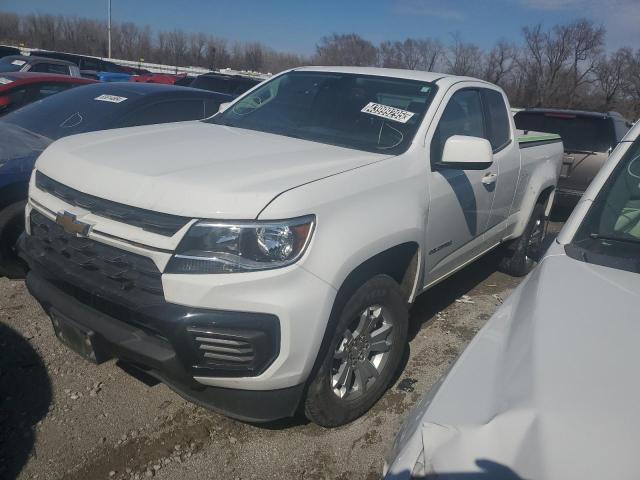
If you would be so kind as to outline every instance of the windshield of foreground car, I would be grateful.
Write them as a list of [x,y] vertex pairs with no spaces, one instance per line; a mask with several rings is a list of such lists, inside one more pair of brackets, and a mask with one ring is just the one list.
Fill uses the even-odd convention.
[[[96,98],[108,94],[114,95],[114,91],[104,84],[93,84],[73,88],[50,96],[25,106],[4,116],[0,121],[0,129],[5,122],[16,125],[36,134],[54,140],[70,135],[81,133],[103,128],[111,118],[129,110],[129,103],[132,99],[126,99],[117,103],[113,101],[101,101]],[[124,99],[122,95],[115,99]]]
[[284,74],[265,83],[223,112],[205,121],[212,123],[293,137],[316,142],[379,153],[400,154],[408,148],[432,99],[436,88],[432,83],[385,77],[343,73],[294,71]]
[[576,254],[582,260],[624,270],[640,273],[640,138],[631,146],[598,195],[575,236],[571,245],[575,251],[567,250],[568,255]]

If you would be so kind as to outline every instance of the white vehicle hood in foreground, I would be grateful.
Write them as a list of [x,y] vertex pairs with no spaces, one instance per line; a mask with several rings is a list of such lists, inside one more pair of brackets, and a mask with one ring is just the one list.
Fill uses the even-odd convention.
[[197,218],[253,219],[276,196],[284,191],[312,181],[381,160],[387,156],[254,131],[221,126],[200,122],[179,123],[97,132],[63,138],[50,146],[39,158],[36,168],[55,180],[85,193],[124,204],[161,212]]
[[640,315],[640,275],[577,261],[561,254],[561,246],[555,245],[556,256],[548,256],[498,310],[464,352],[431,400],[424,399],[399,436],[400,451],[386,478],[407,478],[418,458],[424,461],[427,474],[435,472],[438,478],[518,479],[637,479],[640,471]]

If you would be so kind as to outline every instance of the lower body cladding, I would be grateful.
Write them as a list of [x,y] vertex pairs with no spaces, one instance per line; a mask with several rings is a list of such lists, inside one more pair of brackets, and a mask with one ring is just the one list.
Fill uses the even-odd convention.
[[[163,276],[148,259],[89,239],[69,236],[52,221],[35,211],[31,214],[31,235],[22,237],[20,249],[31,270],[27,277],[27,287],[51,318],[57,335],[66,344],[89,360],[99,363],[115,358],[161,381],[190,401],[232,417],[247,421],[269,421],[294,415],[297,411],[326,326],[335,290],[298,266],[286,272],[263,272],[248,282],[234,276],[232,285],[224,285],[220,275],[179,275]],[[186,293],[182,304],[166,300],[180,292]],[[190,301],[200,298],[202,305],[194,306]]]

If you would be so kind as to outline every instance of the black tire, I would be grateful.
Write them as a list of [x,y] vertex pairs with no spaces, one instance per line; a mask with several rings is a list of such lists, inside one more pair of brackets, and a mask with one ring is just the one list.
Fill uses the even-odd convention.
[[18,256],[15,248],[18,238],[24,231],[24,214],[26,201],[19,201],[9,205],[0,212],[0,276],[5,276],[12,279],[24,278],[27,269],[25,264]]
[[540,258],[544,244],[547,219],[545,215],[545,206],[541,203],[537,203],[534,208],[528,223],[521,237],[513,240],[508,244],[503,247],[503,255],[500,261],[499,269],[503,272],[513,276],[520,277],[525,275],[531,271]]
[[[372,407],[388,388],[393,380],[402,358],[407,342],[408,310],[406,301],[399,286],[391,277],[384,275],[377,275],[366,282],[351,295],[337,314],[338,321],[328,348],[315,375],[310,381],[304,405],[305,416],[311,421],[325,427],[334,427],[348,423],[364,414]],[[363,321],[361,314],[374,311],[375,307],[381,307],[375,321],[384,326],[388,321],[392,326],[384,341],[390,345],[385,353],[380,354],[373,351],[374,339],[370,334],[361,354],[368,360],[369,355],[373,356],[370,362],[379,373],[365,379],[365,386],[362,390],[357,387],[358,373],[353,373],[354,382],[352,392],[341,398],[334,391],[333,377],[336,373],[336,362],[347,362],[351,360],[335,360],[338,348],[347,350],[347,341],[345,335],[350,328],[353,332],[351,344],[356,343],[358,328],[353,329],[354,324]],[[381,327],[371,326],[375,333],[381,331]],[[343,357],[351,359],[353,351],[349,349],[349,354]],[[354,367],[352,372],[360,372],[359,367]],[[376,359],[376,355],[382,355],[382,359]],[[373,365],[376,360],[380,362],[378,366]],[[365,362],[357,359],[350,362]]]

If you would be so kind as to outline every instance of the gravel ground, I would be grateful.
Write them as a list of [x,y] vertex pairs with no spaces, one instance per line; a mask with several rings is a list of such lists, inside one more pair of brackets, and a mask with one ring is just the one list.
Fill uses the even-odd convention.
[[370,479],[379,478],[384,457],[406,413],[442,374],[520,280],[495,272],[495,255],[489,255],[418,298],[411,311],[410,342],[405,365],[395,384],[368,414],[349,425],[335,429],[325,429],[300,419],[291,419],[266,425],[251,425],[229,419],[186,402],[162,384],[150,386],[128,375],[112,361],[98,366],[86,362],[58,342],[54,336],[49,320],[27,292],[23,282],[0,279],[0,479],[132,479],[153,477],[184,480],[210,478],[239,479]]

